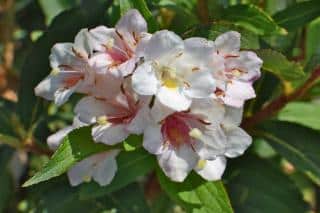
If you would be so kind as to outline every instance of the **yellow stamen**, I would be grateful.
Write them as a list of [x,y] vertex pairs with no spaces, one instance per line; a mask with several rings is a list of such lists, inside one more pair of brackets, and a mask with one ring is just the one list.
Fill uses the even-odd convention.
[[197,164],[196,168],[200,170],[201,170],[206,166],[207,160],[200,159]]
[[55,76],[60,72],[58,68],[53,68],[51,71],[50,75]]
[[110,38],[105,45],[107,49],[112,49],[114,45],[114,39],[112,38]]
[[189,132],[189,136],[198,140],[200,140],[202,137],[202,133],[198,128],[194,128]]
[[237,69],[233,69],[235,70],[232,70],[232,74],[236,77],[240,77],[242,74],[243,73],[239,70]]
[[97,119],[97,123],[100,125],[104,125],[108,123],[108,121],[107,116],[99,116]]
[[87,175],[82,178],[84,182],[88,182],[87,183],[91,181],[92,177],[89,175]]

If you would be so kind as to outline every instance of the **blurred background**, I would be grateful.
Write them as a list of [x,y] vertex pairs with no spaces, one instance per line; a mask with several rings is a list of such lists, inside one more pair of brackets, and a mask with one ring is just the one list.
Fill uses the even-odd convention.
[[[80,200],[78,194],[79,189],[70,187],[65,177],[60,177],[47,183],[26,189],[20,187],[23,182],[41,168],[48,160],[51,153],[45,143],[47,136],[71,123],[73,118],[72,107],[80,97],[74,95],[70,101],[59,109],[53,104],[36,98],[33,93],[34,86],[50,72],[48,57],[53,44],[64,41],[72,41],[74,36],[81,28],[102,25],[113,26],[120,17],[119,1],[103,0],[0,0],[0,212],[140,212],[183,212],[182,208],[172,202],[150,178],[142,178],[123,189],[112,194],[92,200]],[[320,9],[315,7],[311,18],[301,23],[283,25],[286,33],[268,33],[267,29],[251,28],[243,22],[236,26],[229,25],[237,20],[236,16],[232,17],[223,12],[226,8],[240,4],[250,4],[263,10],[269,17],[282,18],[277,13],[297,3],[309,1],[307,0],[209,0],[205,1],[187,0],[148,0],[148,6],[161,28],[171,29],[185,38],[195,35],[214,36],[230,29],[239,30],[250,40],[242,40],[244,49],[260,49],[269,48],[280,52],[292,61],[301,63],[305,71],[310,72],[320,60]],[[224,180],[230,193],[231,199],[235,206],[235,212],[245,212],[281,213],[290,211],[279,204],[279,200],[292,208],[292,212],[302,212],[306,209],[314,213],[319,212],[320,195],[319,188],[320,182],[317,177],[308,177],[283,158],[262,138],[256,136],[254,145],[250,150],[256,157],[249,156],[231,163]],[[250,116],[271,99],[282,93],[289,94],[295,88],[301,84],[299,80],[284,76],[284,80],[273,74],[266,73],[261,87],[265,88],[255,102],[250,102],[246,107],[245,116]],[[303,99],[319,105],[320,85],[316,84]],[[206,27],[211,23],[222,23],[224,27],[207,32]],[[246,175],[236,178],[237,168],[241,168]],[[288,121],[290,116],[285,111],[281,114],[283,121]],[[316,162],[320,162],[320,151],[315,148],[313,155],[318,155]],[[303,10],[298,11],[291,16],[303,16]],[[265,166],[264,170],[257,174],[252,172]],[[319,111],[315,111],[315,119],[319,119]],[[203,9],[204,3],[209,5],[209,9]],[[228,180],[236,176],[230,186]],[[319,131],[320,125],[313,127]],[[274,175],[280,170],[282,175]],[[253,13],[249,18],[256,19]],[[306,126],[311,124],[305,119]],[[248,196],[248,190],[253,193]],[[285,186],[281,187],[282,182]]]

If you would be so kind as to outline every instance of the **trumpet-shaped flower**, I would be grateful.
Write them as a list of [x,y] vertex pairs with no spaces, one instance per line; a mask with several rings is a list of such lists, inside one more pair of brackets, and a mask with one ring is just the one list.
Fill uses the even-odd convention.
[[72,93],[75,92],[88,93],[93,85],[95,77],[94,72],[90,67],[88,61],[93,52],[92,45],[92,40],[87,29],[83,29],[76,35],[74,43],[59,43],[53,46],[50,57],[50,62],[52,69],[51,74],[41,81],[35,89],[35,94],[49,100],[54,100],[57,105],[61,105],[66,102]]
[[[117,168],[117,164],[115,158],[119,152],[119,150],[116,149],[92,155],[86,158],[72,166],[67,173],[69,181],[72,186],[76,186],[84,182],[88,182],[92,179],[98,183],[99,185],[104,186],[110,183],[115,175]],[[47,142],[51,150],[56,150],[63,140],[66,135],[74,129],[77,128],[75,123],[79,123],[76,120],[72,126],[68,126],[64,128],[52,135],[48,137]]]
[[[154,33],[145,46],[144,53],[142,58],[144,62],[135,70],[132,76],[132,85],[134,90],[139,94],[149,96],[155,95],[157,100],[158,100],[163,104],[175,110],[180,111],[186,110],[191,106],[192,99],[207,98],[214,90],[215,86],[215,82],[204,62],[206,58],[209,58],[205,50],[202,52],[193,50],[192,45],[194,44],[186,43],[178,36],[172,32],[164,30]],[[211,42],[205,41],[204,38],[200,48],[207,48]]]
[[238,107],[242,107],[245,101],[255,97],[255,92],[252,85],[254,81],[260,77],[260,69],[262,65],[262,61],[254,52],[250,51],[240,51],[240,34],[236,32],[232,31],[223,34],[217,37],[215,41],[215,45],[212,63],[214,67],[215,66],[213,74],[218,81],[219,82],[214,94],[217,97],[222,99],[224,103],[230,106]]
[[95,141],[111,145],[121,142],[131,134],[141,134],[145,127],[148,116],[149,109],[146,100],[137,99],[132,92],[123,91],[123,93],[118,95],[115,99],[111,100],[103,99],[98,99],[92,96],[84,97],[76,106],[75,111],[80,121],[87,124],[87,125],[94,124],[92,131],[92,135]]

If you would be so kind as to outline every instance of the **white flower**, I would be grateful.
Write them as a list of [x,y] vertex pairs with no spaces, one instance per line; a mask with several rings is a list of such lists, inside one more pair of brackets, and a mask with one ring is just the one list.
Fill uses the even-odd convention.
[[94,43],[94,50],[98,53],[94,56],[105,66],[101,66],[104,70],[109,72],[115,75],[124,77],[132,73],[140,56],[143,52],[145,44],[150,38],[150,34],[147,33],[147,23],[138,11],[134,9],[127,12],[119,21],[114,28],[108,28],[104,26],[100,26],[90,30],[90,34],[92,35]]
[[83,29],[76,35],[74,43],[58,43],[51,49],[50,62],[52,70],[49,76],[39,83],[35,90],[35,94],[49,100],[54,100],[57,105],[61,105],[66,102],[72,93],[75,92],[87,93],[91,88],[94,82],[94,73],[89,66],[88,62],[89,58],[93,51],[92,48],[92,41],[87,29]]
[[[116,149],[107,151],[92,155],[75,164],[73,167],[71,167],[67,173],[69,181],[72,186],[76,186],[83,182],[89,182],[93,178],[99,185],[104,186],[110,183],[115,175],[117,168],[117,164],[115,158],[120,151]],[[76,128],[84,125],[75,119],[73,125],[64,128],[48,137],[47,142],[50,149],[56,150],[63,140],[63,138],[67,136],[67,134]]]
[[215,82],[206,66],[206,59],[210,60],[206,51],[197,51],[202,48],[207,48],[213,44],[203,39],[200,47],[195,52],[192,42],[185,42],[178,36],[172,32],[164,30],[154,33],[145,46],[143,57],[144,63],[137,67],[132,76],[132,84],[133,88],[138,94],[150,96],[155,95],[157,100],[158,100],[163,104],[175,110],[180,111],[188,109],[192,103],[192,99],[207,98],[214,90],[215,86]]
[[[211,99],[205,99],[207,100],[194,101],[189,111],[179,112],[174,112],[163,118],[157,115],[160,112],[152,111],[152,114],[156,114],[156,118],[161,119],[162,120],[153,120],[146,128],[144,132],[143,145],[145,149],[152,153],[157,155],[158,161],[165,174],[173,180],[179,182],[183,181],[189,172],[196,167],[200,159],[212,161],[216,159],[216,157],[225,153],[227,143],[226,142],[226,137],[223,130],[220,125],[224,117],[224,107],[219,103]],[[157,106],[157,105],[161,103],[155,103],[156,108],[162,108]]]
[[245,101],[255,97],[255,92],[252,83],[260,77],[260,69],[262,65],[262,61],[254,52],[248,51],[240,51],[240,34],[234,31],[230,31],[221,35],[216,38],[212,64],[214,67],[213,75],[218,81],[218,85],[215,92],[215,96],[222,99],[226,105],[237,107],[242,107]]
[[84,182],[88,182],[92,179],[97,182],[100,186],[104,186],[110,183],[114,177],[117,170],[117,163],[115,159],[119,152],[119,150],[112,150],[105,152],[95,154],[79,162],[72,167],[67,173],[69,181],[72,186],[76,186]]
[[128,91],[123,91],[124,93],[120,94],[114,99],[110,100],[104,99],[98,99],[92,96],[85,97],[76,105],[75,112],[80,121],[87,124],[87,125],[94,124],[92,131],[92,135],[95,141],[111,145],[121,142],[131,134],[141,134],[145,127],[148,117],[149,109],[147,104],[148,100],[137,99],[134,94]]

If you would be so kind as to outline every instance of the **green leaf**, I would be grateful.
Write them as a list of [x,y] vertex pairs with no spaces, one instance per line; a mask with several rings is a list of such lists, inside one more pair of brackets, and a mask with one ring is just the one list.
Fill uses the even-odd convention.
[[261,50],[257,51],[258,56],[263,60],[263,65],[262,69],[264,70],[272,73],[282,80],[290,81],[297,80],[303,78],[305,74],[301,65],[297,63],[289,61],[285,56],[278,52],[273,50],[265,49],[266,50]]
[[148,24],[148,26],[149,32],[153,32],[157,31],[159,27],[157,22],[155,18],[153,16],[150,10],[149,10],[145,0],[133,0],[135,1],[129,0],[120,0],[120,12],[122,17],[129,9],[130,9],[134,8],[138,10],[146,20],[146,21]]
[[115,176],[110,185],[102,187],[97,184],[92,182],[93,183],[82,184],[80,194],[81,199],[90,199],[103,196],[110,193],[115,191],[135,181],[139,177],[144,175],[148,173],[154,169],[156,164],[155,157],[151,155],[141,148],[134,151],[128,152],[122,152],[118,155],[117,160],[118,169]]
[[71,7],[76,5],[77,2],[72,0],[67,2],[62,0],[51,1],[43,0],[38,0],[39,4],[41,7],[43,11],[46,16],[46,23],[49,24],[50,24],[54,17],[64,10],[71,8]]
[[290,123],[285,122],[275,121],[263,125],[263,131],[259,132],[259,136],[263,137],[275,150],[294,165],[298,169],[306,173],[307,174],[311,174],[319,179],[320,175],[320,154],[319,156],[320,145],[319,140],[320,136],[320,132],[305,127]]
[[237,6],[232,6],[226,9],[223,13],[222,19],[230,21],[234,23],[243,27],[259,35],[263,35],[278,34],[283,35],[287,34],[287,31],[276,24],[276,23],[268,14],[258,7],[254,5],[235,5]]
[[[309,60],[310,61],[314,55],[318,55],[318,57],[317,59],[319,60],[320,50],[319,38],[320,32],[320,18],[317,18],[308,25],[306,35],[306,54],[307,60]],[[320,63],[319,61],[317,62]]]
[[183,207],[189,212],[205,212],[226,213],[233,212],[227,193],[221,181],[209,182],[205,181],[199,176],[192,172],[183,183],[178,183],[170,181],[170,179],[166,177],[162,171],[158,168],[157,173],[160,184],[163,190],[175,201]]
[[123,145],[124,151],[133,151],[142,146],[142,135],[130,135],[127,139],[126,138],[124,142],[123,140]]
[[276,212],[287,213],[298,213],[307,212],[307,207],[300,192],[292,180],[287,176],[283,174],[278,165],[272,164],[271,161],[259,159],[258,157],[247,155],[246,156],[228,162],[228,168],[225,176],[228,181],[227,187],[235,212],[240,213],[251,213],[255,212],[264,213]]
[[64,173],[71,167],[76,163],[89,156],[93,154],[105,151],[111,149],[112,147],[97,143],[94,142],[91,135],[91,127],[82,127],[74,130],[66,136],[63,142],[56,151],[48,163],[44,167],[42,170],[37,173],[23,185],[25,187],[33,185],[50,179],[58,176]]
[[274,19],[276,23],[285,28],[288,30],[292,31],[304,26],[305,25],[312,20],[320,16],[320,5],[318,0],[311,0],[313,1],[309,1],[297,3],[289,7],[284,10],[279,12],[274,15]]
[[289,103],[286,107],[282,109],[278,115],[278,120],[283,121],[285,121],[299,124],[316,130],[320,130],[320,105],[315,103],[301,102],[291,102],[293,103]]

